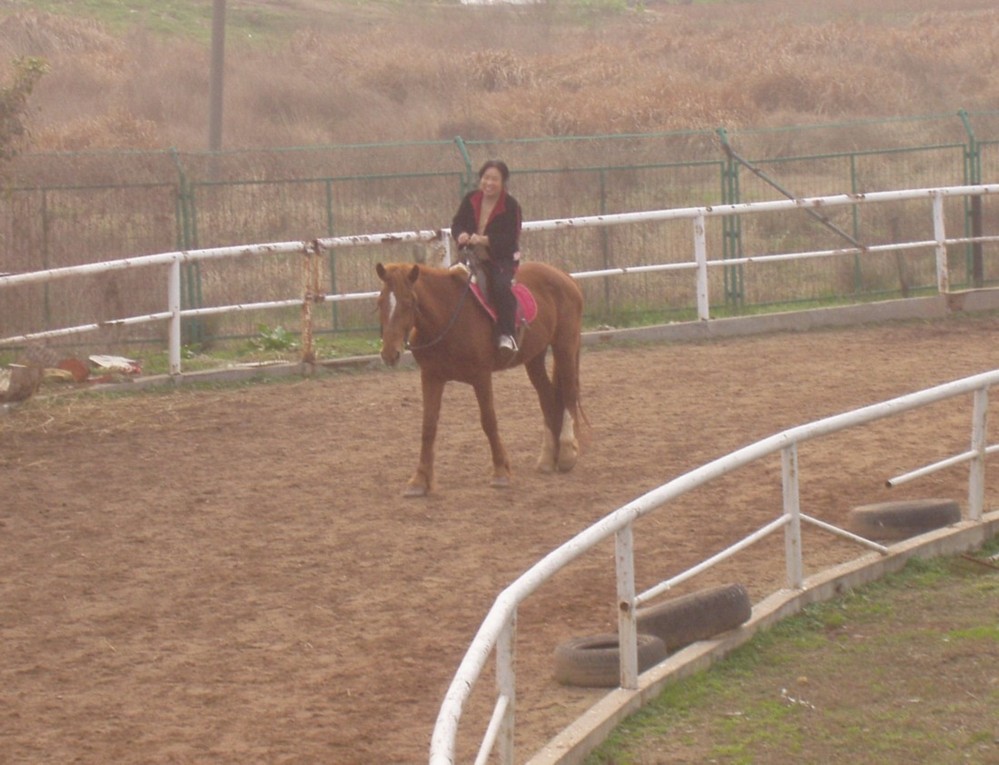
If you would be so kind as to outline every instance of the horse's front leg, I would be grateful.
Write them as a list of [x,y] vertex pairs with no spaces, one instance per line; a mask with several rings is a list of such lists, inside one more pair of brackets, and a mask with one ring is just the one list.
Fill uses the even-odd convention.
[[498,424],[495,412],[491,373],[487,375],[473,384],[480,411],[480,422],[489,442],[493,466],[493,475],[492,486],[498,488],[509,487],[511,472],[509,461],[499,435]]
[[409,481],[403,496],[410,497],[424,497],[433,487],[433,469],[436,437],[445,381],[433,375],[421,370],[422,395],[423,409],[420,460],[416,471]]

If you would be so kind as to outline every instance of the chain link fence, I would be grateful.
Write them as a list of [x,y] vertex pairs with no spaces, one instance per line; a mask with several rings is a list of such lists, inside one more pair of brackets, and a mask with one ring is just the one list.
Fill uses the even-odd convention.
[[[999,112],[961,114],[752,130],[711,130],[652,134],[490,141],[442,141],[223,152],[109,152],[20,155],[9,164],[0,211],[0,273],[27,272],[177,250],[447,227],[461,194],[475,183],[477,167],[487,158],[501,157],[512,167],[511,189],[530,220],[757,201],[770,199],[989,182],[999,178]],[[933,254],[904,259],[888,254],[792,262],[763,270],[742,265],[712,270],[713,313],[728,316],[775,304],[853,301],[916,293],[934,288]],[[874,244],[932,236],[925,210],[903,203],[830,211],[822,221],[798,211],[729,219],[708,231],[711,257],[736,257]],[[162,310],[165,298],[158,275],[126,272],[4,289],[0,306],[0,337]],[[524,234],[524,257],[579,271],[691,260],[690,228],[673,221]],[[291,255],[243,262],[229,259],[185,266],[182,298],[186,308],[287,299],[302,294],[301,268]],[[584,281],[589,322],[619,326],[693,317],[696,303],[688,281],[663,273]],[[434,259],[439,253],[424,245],[381,245],[340,250],[324,264],[323,284],[330,293],[362,292],[376,289],[376,261]],[[287,316],[239,314],[191,323],[192,342],[254,334],[258,322],[296,325],[291,310]],[[978,286],[999,280],[996,267],[969,248],[951,248],[952,288]],[[988,198],[974,210],[953,201],[947,205],[947,230],[996,234],[999,212]],[[375,322],[371,307],[355,301],[331,308],[322,331],[370,330]],[[163,340],[148,327],[91,332],[84,341],[105,350],[109,344]]]

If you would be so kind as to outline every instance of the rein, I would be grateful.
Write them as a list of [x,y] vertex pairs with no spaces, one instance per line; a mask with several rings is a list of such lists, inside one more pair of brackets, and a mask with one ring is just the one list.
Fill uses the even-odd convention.
[[[471,278],[466,283],[453,313],[447,325],[439,335],[429,342],[417,345],[411,345],[407,339],[405,345],[406,349],[411,351],[416,350],[423,350],[432,347],[442,341],[449,332],[456,322],[462,306],[471,288]],[[418,314],[419,308],[417,303],[416,308]]]

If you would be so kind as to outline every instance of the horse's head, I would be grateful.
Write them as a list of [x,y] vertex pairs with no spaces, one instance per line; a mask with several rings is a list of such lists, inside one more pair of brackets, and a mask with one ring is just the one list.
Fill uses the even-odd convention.
[[395,264],[384,265],[379,262],[376,266],[376,272],[384,285],[378,298],[378,308],[381,331],[381,356],[386,365],[393,366],[398,363],[416,319],[417,304],[414,285],[420,274],[419,265]]

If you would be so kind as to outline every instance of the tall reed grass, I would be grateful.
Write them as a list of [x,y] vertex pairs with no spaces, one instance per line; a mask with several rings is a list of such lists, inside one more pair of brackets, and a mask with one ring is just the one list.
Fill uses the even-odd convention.
[[[684,6],[646,1],[624,11],[624,4],[557,2],[515,7],[466,7],[452,3],[327,1],[290,4],[285,9],[230,1],[226,64],[224,145],[227,149],[382,141],[572,135],[774,125],[994,108],[999,101],[999,79],[992,76],[999,58],[999,12],[991,0],[879,0],[704,2]],[[95,148],[204,148],[207,138],[210,14],[203,3],[171,3],[186,28],[163,33],[151,8],[122,18],[111,1],[77,4],[43,1],[0,5],[0,63],[21,54],[44,57],[52,67],[33,98],[31,151]]]

